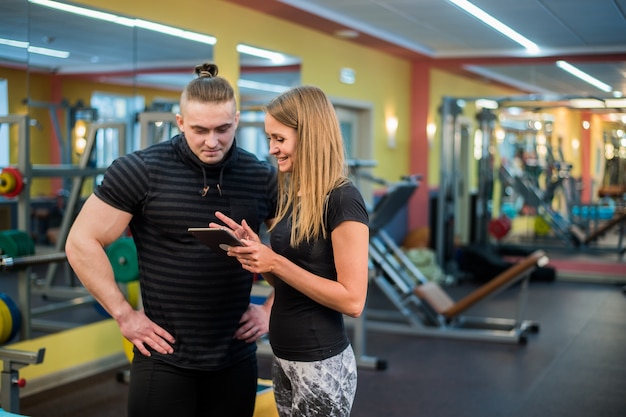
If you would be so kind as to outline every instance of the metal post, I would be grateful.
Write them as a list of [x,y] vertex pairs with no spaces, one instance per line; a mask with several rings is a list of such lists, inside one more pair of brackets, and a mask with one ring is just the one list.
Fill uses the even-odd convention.
[[449,235],[455,231],[450,223],[454,221],[454,200],[456,193],[456,180],[455,175],[456,171],[455,148],[455,134],[456,120],[457,116],[460,112],[460,108],[457,103],[457,99],[450,97],[444,97],[442,105],[440,109],[442,127],[441,131],[440,154],[440,178],[436,218],[436,251],[438,264],[449,273],[448,262],[452,256],[452,247],[454,243],[454,236]]
[[475,228],[476,234],[476,240],[478,244],[485,245],[489,242],[487,234],[488,226],[491,216],[488,207],[488,201],[492,199],[492,195],[494,176],[492,163],[489,150],[494,124],[496,117],[491,110],[483,108],[476,116],[479,122],[482,135],[482,141],[481,158],[479,162],[479,187],[476,205],[476,214],[477,220]]

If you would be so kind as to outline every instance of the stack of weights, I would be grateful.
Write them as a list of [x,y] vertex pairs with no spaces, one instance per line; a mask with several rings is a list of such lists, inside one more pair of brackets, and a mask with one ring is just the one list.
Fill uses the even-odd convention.
[[[32,255],[35,251],[35,246],[33,241],[28,233],[18,230],[6,230],[0,232],[0,255],[4,257],[12,257],[10,258]],[[21,314],[17,306],[11,298],[6,293],[0,293],[0,345],[13,339],[21,328]]]
[[17,306],[7,294],[0,292],[0,345],[10,341],[14,338],[20,329],[21,325],[21,314]]
[[0,255],[7,257],[19,257],[35,254],[35,248],[34,241],[28,233],[18,230],[5,230],[0,232]]

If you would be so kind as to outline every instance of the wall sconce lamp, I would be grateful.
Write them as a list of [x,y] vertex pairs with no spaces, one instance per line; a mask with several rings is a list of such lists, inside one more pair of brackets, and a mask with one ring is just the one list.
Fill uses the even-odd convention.
[[388,116],[386,119],[387,144],[390,149],[394,149],[396,146],[396,135],[398,127],[398,121],[397,117],[393,116]]
[[432,123],[428,123],[426,129],[428,145],[429,149],[433,147],[434,142],[436,133],[437,132],[437,128],[436,124],[431,122]]
[[85,149],[86,145],[86,140],[87,126],[85,120],[77,120],[74,127],[74,148],[77,155],[82,155]]
[[87,143],[88,125],[98,119],[98,114],[97,109],[86,107],[82,100],[79,100],[70,110],[70,120],[73,127],[73,146],[74,152],[78,155],[83,155]]

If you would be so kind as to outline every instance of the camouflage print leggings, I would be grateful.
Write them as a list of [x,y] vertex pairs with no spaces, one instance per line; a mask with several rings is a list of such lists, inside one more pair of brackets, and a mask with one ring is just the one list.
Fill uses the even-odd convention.
[[355,397],[357,382],[357,370],[356,361],[352,347],[348,346],[344,351],[333,357],[321,361],[303,362],[289,361],[274,357],[272,372],[275,399],[280,417],[310,417],[314,416],[335,417],[348,417]]

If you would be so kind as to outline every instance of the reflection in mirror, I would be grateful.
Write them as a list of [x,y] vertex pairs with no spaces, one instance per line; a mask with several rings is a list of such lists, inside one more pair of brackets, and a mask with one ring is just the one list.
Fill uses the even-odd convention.
[[[87,122],[110,121],[127,123],[129,141],[126,149],[115,150],[116,138],[97,142],[97,159],[106,164],[117,154],[136,149],[140,144],[136,125],[137,113],[146,110],[173,110],[181,90],[193,75],[193,67],[200,60],[212,60],[214,38],[125,16],[113,20],[107,12],[95,11],[105,16],[104,20],[82,15],[94,11],[58,2],[43,0],[7,0],[0,3],[0,39],[18,39],[25,45],[20,56],[16,57],[18,48],[0,44],[0,60],[10,62],[24,72],[30,71],[30,92],[19,99],[27,99],[30,117],[40,129],[33,133],[32,140],[51,144],[52,159],[64,164],[76,159],[76,149],[71,135],[77,119]],[[89,113],[89,120],[80,118]],[[165,28],[170,34],[160,33]]]
[[0,119],[0,159],[0,168],[9,165],[10,158],[15,160],[15,154],[12,155],[9,145],[9,137],[11,130],[16,134],[15,129],[7,122],[6,118],[13,109],[23,108],[21,100],[26,97],[27,80],[28,42],[28,4],[22,0],[3,0],[0,4]]
[[261,107],[267,103],[274,97],[290,88],[301,84],[300,69],[300,58],[295,56],[257,48],[242,44],[237,47],[240,59],[240,78],[237,83],[240,92],[241,110],[240,122],[237,137],[239,146],[255,154],[261,159],[269,160],[268,145],[264,129],[264,115]]
[[[81,184],[85,196],[100,179],[101,172],[119,155],[169,138],[178,132],[173,121],[181,91],[193,76],[194,66],[213,57],[214,37],[155,24],[127,16],[119,16],[124,25],[79,14],[87,9],[70,5],[68,10],[58,10],[68,3],[43,0],[1,0],[0,5],[0,117],[5,114],[19,114],[30,119],[32,126],[25,130],[31,146],[24,152],[15,129],[0,124],[0,166],[15,164],[23,160],[32,168],[27,174],[29,200],[23,204],[24,208],[39,204],[39,200],[53,201],[57,192],[66,191],[73,187],[72,176],[66,170],[77,168],[82,160],[88,160],[88,169],[79,172],[91,182]],[[16,217],[30,219],[30,213],[17,213],[5,228],[17,228]],[[96,11],[98,16],[111,16],[104,11]],[[90,158],[83,159],[82,155],[91,150]],[[18,228],[31,229],[29,223]],[[166,28],[171,34],[161,33]]]

